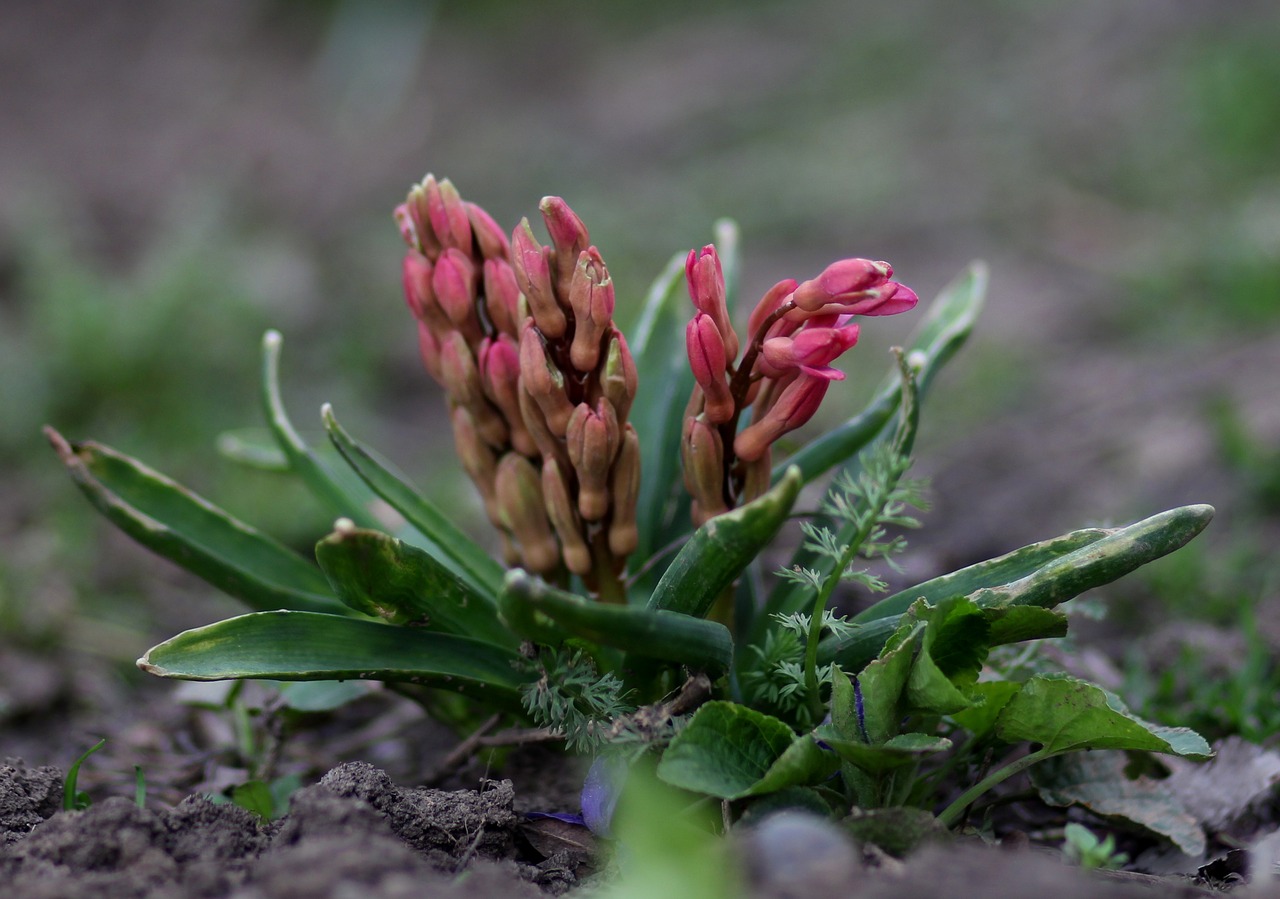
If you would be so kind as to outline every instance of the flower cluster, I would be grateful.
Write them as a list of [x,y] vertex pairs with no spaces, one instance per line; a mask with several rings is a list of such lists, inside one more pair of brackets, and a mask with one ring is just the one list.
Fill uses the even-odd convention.
[[425,367],[446,391],[458,456],[483,498],[487,516],[503,536],[506,561],[551,578],[566,571],[579,575],[602,598],[621,599],[619,576],[638,540],[635,518],[640,466],[638,438],[627,417],[637,389],[637,373],[624,337],[613,323],[614,287],[606,267],[579,217],[558,197],[544,198],[540,207],[552,245],[541,246],[525,218],[509,238],[484,210],[461,198],[451,183],[428,175],[396,210],[396,219],[409,248],[402,266],[405,299],[417,322],[420,350]]
[[[686,329],[687,352],[696,383],[686,409],[681,448],[685,485],[692,498],[695,525],[759,496],[769,487],[772,445],[778,438],[806,423],[815,413],[832,381],[845,376],[830,364],[857,342],[859,330],[853,316],[894,314],[914,308],[918,296],[909,288],[892,280],[890,264],[858,258],[838,260],[813,279],[800,283],[790,279],[775,284],[758,302],[747,321],[748,342],[738,363],[739,339],[730,320],[722,269],[714,245],[690,251],[686,263],[686,281],[696,312]],[[738,423],[749,406],[750,422],[741,430]]]

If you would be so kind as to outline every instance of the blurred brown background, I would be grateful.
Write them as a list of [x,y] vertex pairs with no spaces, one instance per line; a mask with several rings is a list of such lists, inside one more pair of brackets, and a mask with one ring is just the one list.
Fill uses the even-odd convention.
[[[884,258],[927,299],[974,257],[992,266],[990,300],[971,345],[950,366],[926,404],[918,470],[933,477],[936,506],[920,539],[924,569],[969,562],[1088,523],[1131,520],[1185,502],[1214,502],[1219,552],[1255,567],[1280,508],[1280,6],[1268,1],[856,2],[437,3],[270,0],[102,3],[6,0],[0,8],[0,457],[0,609],[10,641],[40,649],[73,635],[77,648],[127,664],[171,624],[212,620],[172,600],[208,595],[97,522],[38,436],[41,423],[112,444],[188,481],[237,512],[304,545],[324,522],[296,491],[218,460],[212,442],[221,429],[256,424],[257,343],[266,326],[285,332],[285,385],[296,420],[309,423],[322,399],[438,497],[470,503],[398,293],[399,239],[388,214],[410,183],[429,171],[449,178],[509,228],[547,193],[563,195],[588,223],[615,276],[622,320],[671,253],[707,242],[717,216],[740,222],[747,298],[784,276],[807,277],[844,254]],[[842,395],[828,398],[832,418],[852,413],[889,364],[885,350],[911,323],[869,321]],[[166,611],[135,605],[138,593],[166,595]],[[1199,584],[1216,569],[1209,566],[1173,575]]]

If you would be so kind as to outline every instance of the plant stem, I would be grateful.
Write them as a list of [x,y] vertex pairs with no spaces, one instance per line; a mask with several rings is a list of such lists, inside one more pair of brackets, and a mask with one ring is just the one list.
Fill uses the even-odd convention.
[[954,825],[968,807],[982,794],[1007,779],[1039,762],[1061,753],[1043,748],[1023,757],[991,773],[962,794],[938,815],[938,821],[948,828]]

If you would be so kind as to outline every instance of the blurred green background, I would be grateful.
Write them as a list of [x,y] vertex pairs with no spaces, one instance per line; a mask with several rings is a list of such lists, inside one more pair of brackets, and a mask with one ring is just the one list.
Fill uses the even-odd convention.
[[[971,346],[952,364],[926,405],[917,471],[933,476],[935,501],[907,573],[925,576],[1089,523],[1131,520],[1183,502],[1213,502],[1220,515],[1203,547],[1126,590],[1233,629],[1241,610],[1278,600],[1275,557],[1280,489],[1280,7],[1266,0],[1211,4],[1172,0],[819,2],[469,3],[242,0],[195,4],[9,1],[0,35],[0,589],[0,674],[57,651],[108,663],[125,684],[133,683],[132,659],[155,639],[237,608],[129,543],[91,513],[38,432],[48,422],[74,440],[97,438],[176,476],[245,518],[305,547],[327,523],[291,484],[236,468],[213,450],[221,430],[259,423],[255,390],[261,332],[283,330],[285,393],[297,422],[314,422],[322,400],[439,499],[474,510],[398,292],[401,243],[389,215],[411,182],[433,171],[510,227],[546,194],[563,195],[589,225],[619,285],[620,319],[672,253],[709,241],[712,220],[726,215],[740,222],[747,298],[783,277],[807,278],[840,255],[883,257],[927,299],[974,257],[992,265],[990,301]],[[867,322],[846,383],[827,400],[830,420],[853,412],[889,364],[886,349],[911,326],[904,318]],[[0,688],[0,720],[28,715],[85,685],[55,681],[35,697]],[[1280,641],[1279,616],[1258,614],[1260,640]]]

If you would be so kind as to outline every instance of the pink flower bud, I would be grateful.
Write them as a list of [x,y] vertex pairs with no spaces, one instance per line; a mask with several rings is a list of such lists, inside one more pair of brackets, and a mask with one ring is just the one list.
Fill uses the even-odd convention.
[[411,188],[406,201],[406,210],[413,227],[417,242],[416,248],[429,258],[434,259],[442,248],[433,230],[428,210],[426,186],[429,182],[434,184],[433,176],[428,174],[422,183],[415,185]]
[[538,329],[530,325],[523,328],[520,344],[520,359],[521,381],[523,388],[535,400],[545,416],[547,427],[557,437],[563,437],[571,414],[574,408],[566,393],[564,376],[548,358]]
[[502,527],[495,491],[495,477],[497,458],[495,451],[480,438],[469,412],[462,407],[455,407],[451,412],[451,421],[456,453],[465,470],[475,485],[482,498],[487,516],[494,527]]
[[602,394],[615,408],[620,423],[625,422],[638,389],[638,373],[624,336],[620,331],[614,329],[611,336],[604,366],[600,381]]
[[883,285],[893,273],[888,263],[856,258],[849,258],[832,263],[817,278],[801,283],[791,297],[797,307],[806,311],[813,311],[825,305],[859,298],[864,292]]
[[549,259],[546,251],[536,240],[527,219],[523,219],[512,235],[512,265],[517,285],[524,295],[533,319],[543,334],[552,339],[563,337],[567,329],[567,319],[556,298],[551,281]]
[[766,339],[762,345],[757,369],[767,377],[779,377],[796,368],[809,375],[835,380],[843,380],[844,374],[827,366],[831,362],[856,344],[860,332],[857,324],[850,324],[844,327],[805,328],[792,337],[775,337]]
[[512,336],[518,335],[520,330],[519,296],[520,292],[517,286],[514,272],[508,262],[499,258],[487,258],[484,263],[483,272],[483,285],[485,296],[485,305],[490,321],[498,332]]
[[426,196],[427,213],[434,233],[443,248],[456,248],[469,255],[471,251],[472,241],[471,227],[466,207],[453,184],[447,179],[437,183],[430,174],[423,184]]
[[509,427],[511,444],[518,452],[531,457],[538,454],[538,447],[525,426],[521,413],[519,401],[519,352],[514,338],[506,334],[500,334],[495,338],[485,338],[481,343],[477,354],[483,391],[486,397],[498,408]]
[[707,245],[700,250],[691,250],[686,259],[686,280],[691,298],[698,311],[709,315],[721,334],[726,356],[729,361],[736,359],[739,347],[738,338],[731,324],[727,307],[725,285],[720,261],[714,245]]
[[601,398],[594,409],[586,403],[578,404],[569,420],[565,435],[568,457],[578,479],[578,511],[586,521],[598,521],[604,517],[609,507],[608,475],[617,452],[621,437],[616,414],[608,400]]
[[712,424],[725,423],[733,417],[735,407],[726,379],[726,353],[720,332],[709,314],[700,312],[686,326],[686,338],[687,352],[695,379],[706,395],[705,415]]
[[608,544],[611,552],[617,557],[625,557],[637,548],[639,541],[636,513],[640,480],[640,450],[637,432],[632,425],[626,424],[622,439],[610,476],[611,519],[608,532]]
[[484,260],[495,259],[506,259],[509,255],[509,241],[504,231],[484,209],[474,203],[464,202],[464,207],[466,211],[474,238]]
[[459,332],[451,331],[442,336],[440,347],[441,380],[451,400],[468,411],[477,431],[485,442],[494,447],[503,447],[509,441],[509,429],[504,419],[485,398],[479,368],[468,344]]
[[790,383],[760,420],[754,422],[738,434],[734,442],[734,452],[741,459],[751,462],[761,458],[770,445],[782,435],[803,425],[815,414],[831,382],[825,378],[801,375]]
[[432,285],[433,265],[425,256],[415,251],[411,251],[405,254],[402,263],[402,283],[406,304],[415,318],[421,321],[431,322],[433,326],[442,330],[448,327],[447,320],[438,306]]
[[561,197],[548,196],[543,198],[539,206],[554,248],[557,267],[556,283],[566,292],[581,253],[590,246],[588,231],[581,220]]
[[[793,279],[786,279],[779,282],[767,291],[750,314],[748,321],[748,334],[752,340],[758,339],[762,336],[758,333],[766,320],[773,314],[786,302],[797,287],[797,282]],[[771,329],[770,336],[778,336]],[[797,326],[792,326],[791,330],[795,330]]]
[[420,355],[426,369],[438,383],[443,383],[443,376],[440,359],[440,342],[430,327],[425,322],[418,320],[417,327]]
[[593,372],[599,360],[602,339],[612,324],[615,299],[612,281],[596,248],[590,247],[579,255],[570,286],[568,301],[574,313],[574,332],[570,350],[570,360],[575,370],[585,373]]
[[431,285],[440,306],[451,323],[471,340],[479,340],[480,326],[475,308],[476,294],[476,273],[474,264],[461,250],[451,247],[443,251],[438,259],[432,273]]

